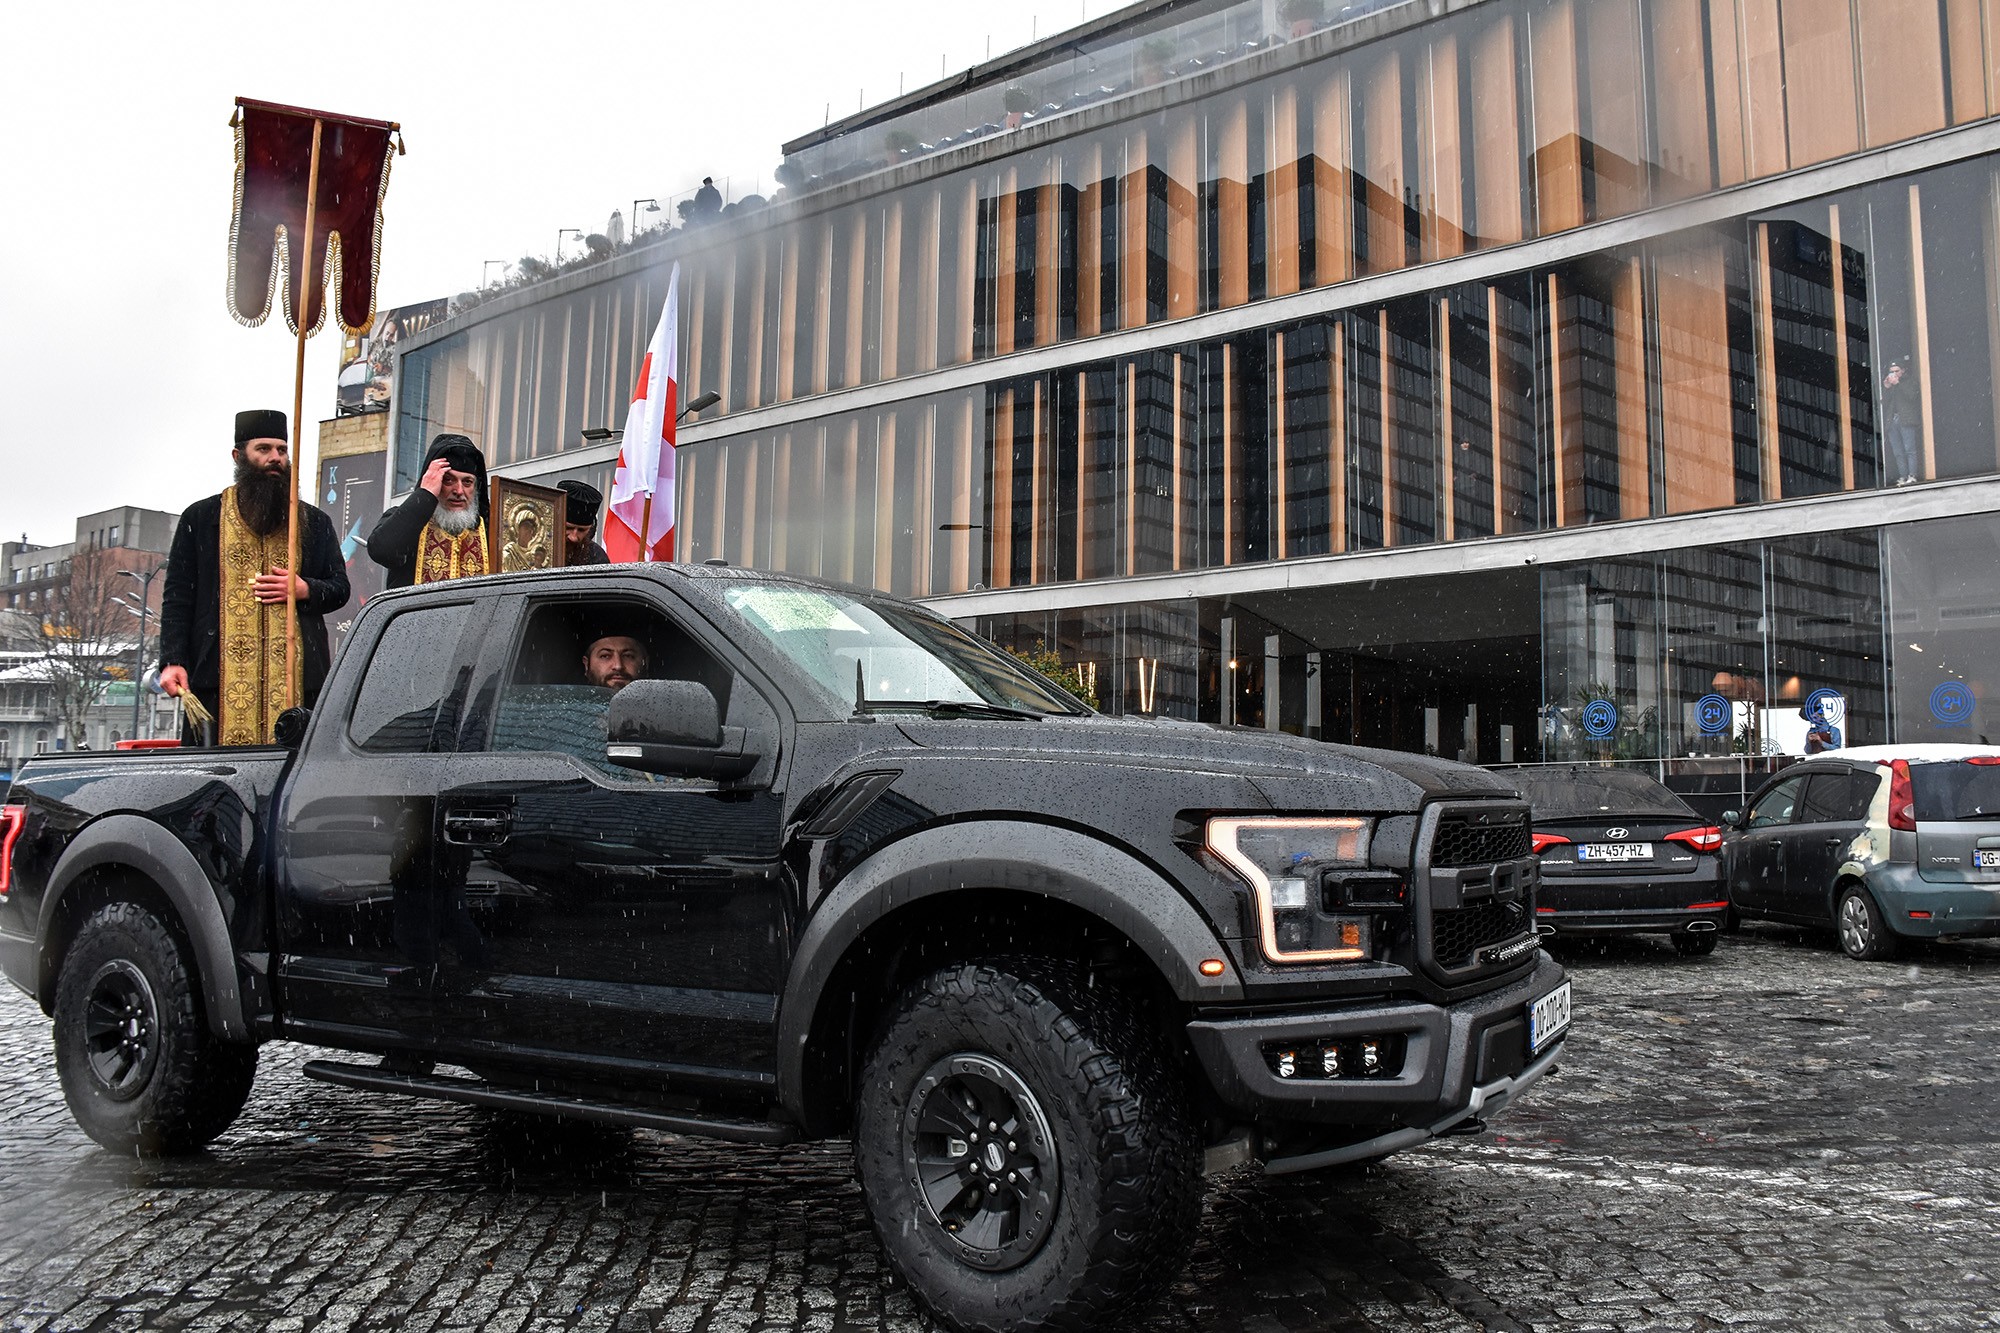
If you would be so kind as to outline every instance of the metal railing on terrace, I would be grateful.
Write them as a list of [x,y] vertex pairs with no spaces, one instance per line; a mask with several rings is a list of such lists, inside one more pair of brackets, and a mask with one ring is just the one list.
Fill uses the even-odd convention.
[[906,111],[891,103],[790,143],[776,179],[797,193],[825,188],[930,155],[1214,69],[1417,0],[1203,0],[1168,10],[1150,23],[1122,26],[1060,45],[1010,68],[1005,61],[988,63],[959,77],[969,85],[959,93],[914,94]]

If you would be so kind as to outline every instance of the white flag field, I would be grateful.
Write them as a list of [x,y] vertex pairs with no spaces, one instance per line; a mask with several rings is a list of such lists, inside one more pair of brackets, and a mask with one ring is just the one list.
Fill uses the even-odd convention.
[[664,308],[641,367],[625,423],[605,529],[605,548],[611,561],[671,560],[674,554],[675,472],[675,424],[677,400],[678,263],[670,272]]

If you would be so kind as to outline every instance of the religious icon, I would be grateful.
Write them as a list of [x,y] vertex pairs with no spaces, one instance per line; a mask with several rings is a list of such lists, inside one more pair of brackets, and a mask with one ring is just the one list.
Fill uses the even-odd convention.
[[542,487],[503,477],[491,478],[489,511],[492,525],[489,540],[494,548],[491,565],[501,573],[552,568],[563,565],[566,494],[558,489]]

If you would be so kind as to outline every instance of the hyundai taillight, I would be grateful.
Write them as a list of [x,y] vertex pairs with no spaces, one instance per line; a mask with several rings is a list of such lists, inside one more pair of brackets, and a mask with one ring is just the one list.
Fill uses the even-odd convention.
[[4,898],[11,890],[11,865],[14,848],[25,823],[25,806],[16,804],[0,807],[0,898]]
[[1532,833],[1531,838],[1531,850],[1537,854],[1552,846],[1569,844],[1572,840],[1559,835],[1540,833]]
[[1896,758],[1891,764],[1891,780],[1888,819],[1891,829],[1916,832],[1914,795],[1908,761]]
[[1723,839],[1722,830],[1716,826],[1707,826],[1672,832],[1664,835],[1664,840],[1680,843],[1698,852],[1712,853],[1720,849]]

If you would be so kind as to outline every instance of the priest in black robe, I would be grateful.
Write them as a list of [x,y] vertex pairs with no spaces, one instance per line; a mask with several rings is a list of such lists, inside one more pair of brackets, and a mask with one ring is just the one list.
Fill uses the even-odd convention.
[[[267,744],[272,723],[292,695],[284,676],[287,591],[297,598],[299,702],[311,707],[329,671],[330,649],[325,617],[347,605],[350,587],[336,529],[327,514],[303,500],[298,503],[299,570],[287,570],[288,512],[293,483],[286,413],[267,410],[240,412],[235,419],[234,484],[221,493],[193,503],[181,515],[169,555],[161,605],[161,686],[170,696],[190,692],[214,720],[215,738],[221,744]],[[200,739],[189,726],[183,740],[195,744]]]
[[564,565],[601,565],[609,563],[608,553],[594,537],[603,496],[597,489],[581,481],[566,480],[557,484],[567,497],[564,507],[565,547]]
[[437,434],[424,458],[418,483],[403,502],[383,515],[367,539],[368,555],[385,570],[387,586],[392,589],[482,575],[489,572],[487,473],[483,455],[468,437],[454,433]]

